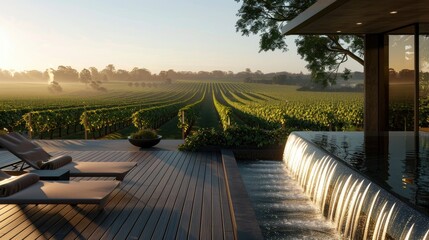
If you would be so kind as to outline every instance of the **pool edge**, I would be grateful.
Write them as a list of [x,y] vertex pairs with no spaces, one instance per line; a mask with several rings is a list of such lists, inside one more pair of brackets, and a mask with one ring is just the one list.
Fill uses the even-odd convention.
[[262,233],[256,218],[256,215],[240,174],[233,152],[230,150],[221,149],[222,164],[224,168],[225,180],[230,208],[233,221],[234,234],[236,239],[263,239]]

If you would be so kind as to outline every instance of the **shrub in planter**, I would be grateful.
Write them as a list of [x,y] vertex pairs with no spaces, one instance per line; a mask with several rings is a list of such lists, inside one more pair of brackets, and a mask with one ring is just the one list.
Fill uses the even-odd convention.
[[217,131],[213,128],[201,128],[196,131],[185,139],[185,143],[179,146],[179,150],[184,151],[195,151],[201,149],[202,147],[209,146],[221,146],[225,145],[225,141],[226,142],[222,131]]
[[190,151],[195,151],[207,146],[236,147],[259,148],[279,144],[284,142],[291,131],[287,129],[282,128],[274,130],[267,130],[245,126],[235,126],[229,128],[224,131],[217,131],[212,128],[200,129],[193,134],[185,139],[185,143],[179,146],[179,150]]
[[131,134],[130,137],[130,138],[135,139],[154,139],[158,138],[158,136],[155,130],[149,129],[140,129],[140,130],[136,132]]
[[151,129],[143,129],[131,134],[128,138],[129,142],[134,145],[139,147],[148,148],[153,146],[157,144],[161,141],[162,137],[161,135],[157,135],[156,131]]

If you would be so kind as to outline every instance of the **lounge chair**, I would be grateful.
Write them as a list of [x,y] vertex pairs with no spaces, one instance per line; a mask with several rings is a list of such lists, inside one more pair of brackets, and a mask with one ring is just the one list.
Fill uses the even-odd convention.
[[11,176],[0,170],[0,204],[69,204],[73,205],[80,204],[98,204],[100,208],[103,208],[110,193],[116,188],[119,183],[118,181],[55,181],[57,182],[40,181],[38,175],[32,173],[28,173],[18,176]]
[[137,164],[133,162],[93,162],[73,161],[70,156],[65,155],[53,157],[39,146],[16,132],[12,132],[4,135],[0,135],[0,146],[1,146],[8,150],[23,161],[35,169],[42,170],[51,170],[60,168],[70,170],[70,177],[114,177],[118,180],[123,180],[124,176]]

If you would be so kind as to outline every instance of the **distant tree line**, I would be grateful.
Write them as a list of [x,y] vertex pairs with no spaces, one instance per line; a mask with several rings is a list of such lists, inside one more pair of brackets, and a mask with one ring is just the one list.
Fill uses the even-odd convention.
[[301,85],[299,86],[310,84],[311,82],[311,76],[307,74],[300,73],[300,74],[284,72],[281,72],[277,73],[272,73],[256,76],[250,76],[245,78],[243,82],[252,83],[277,84],[284,85]]
[[[55,81],[59,83],[70,82],[80,82],[91,85],[109,81],[120,81],[135,82],[146,81],[150,82],[157,81],[164,81],[170,84],[172,80],[231,80],[242,81],[250,83],[283,84],[304,86],[312,83],[311,74],[282,72],[272,73],[264,73],[259,70],[252,72],[248,67],[243,71],[235,73],[231,71],[220,71],[222,70],[192,72],[193,71],[176,71],[172,69],[165,71],[161,71],[157,74],[151,73],[148,69],[135,67],[130,71],[122,69],[117,69],[113,64],[109,64],[104,69],[99,70],[95,67],[84,68],[80,72],[70,66],[65,66],[61,65],[54,69],[47,69],[44,71],[33,70],[17,72],[0,69],[0,81],[49,81],[49,71],[54,74]],[[359,75],[364,73],[355,72],[352,76]]]
[[[310,74],[303,74],[302,72],[298,74],[297,73],[281,72],[276,73],[260,74],[255,74],[247,76],[244,80],[244,82],[253,83],[275,84],[284,85],[292,85],[303,86],[307,87],[312,88],[322,89],[326,87],[318,83],[313,80]],[[352,72],[348,80],[364,80],[364,72]]]
[[122,81],[151,81],[160,79],[160,76],[154,75],[148,70],[143,68],[134,68],[130,71],[119,69],[117,70],[113,64],[109,64],[103,69],[99,71],[96,67],[83,68],[80,72],[70,66],[65,66],[61,65],[56,68],[58,69],[47,69],[44,71],[32,70],[19,72],[4,70],[0,69],[0,80],[7,81],[49,81],[49,70],[53,73],[56,82],[81,82],[90,84],[92,82]]
[[142,81],[156,81],[161,80],[165,81],[178,80],[239,80],[241,81],[247,78],[256,78],[263,77],[268,74],[263,74],[260,70],[253,72],[248,68],[244,71],[236,73],[229,71],[213,70],[215,71],[200,71],[196,72],[188,71],[176,71],[172,69],[165,71],[161,71],[157,74],[155,73],[151,73],[148,69],[135,67],[130,71],[122,69],[117,69],[113,64],[109,64],[104,69],[100,70],[94,67],[84,68],[80,72],[70,66],[59,65],[56,69],[47,69],[43,71],[34,70],[18,72],[5,70],[0,69],[0,80],[19,81],[49,81],[49,70],[53,73],[57,82],[82,82],[87,83],[90,81],[98,81],[102,82],[111,81],[127,81],[131,82]]

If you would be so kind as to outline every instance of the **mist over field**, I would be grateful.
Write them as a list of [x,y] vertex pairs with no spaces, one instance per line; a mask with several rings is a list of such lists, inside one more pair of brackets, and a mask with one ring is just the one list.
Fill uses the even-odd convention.
[[[75,91],[80,87],[77,85],[66,85],[70,83],[76,83],[86,86],[81,90],[85,92],[89,89],[97,91],[109,91],[108,83],[124,83],[135,86],[148,87],[156,86],[160,84],[168,84],[173,81],[182,80],[209,81],[216,80],[228,80],[237,82],[254,83],[289,85],[299,86],[305,89],[310,89],[325,90],[343,88],[356,88],[358,85],[357,91],[362,91],[361,86],[363,82],[363,73],[359,72],[354,72],[348,81],[339,80],[337,85],[323,87],[312,81],[310,74],[285,72],[265,73],[259,70],[253,71],[247,67],[244,71],[235,73],[231,71],[214,70],[209,72],[205,71],[191,72],[193,71],[176,71],[172,69],[153,74],[149,69],[136,67],[130,70],[122,69],[117,69],[113,64],[109,64],[104,69],[100,70],[94,67],[84,68],[79,71],[70,66],[59,65],[57,69],[49,68],[43,71],[35,70],[19,71],[0,70],[0,83],[28,83],[21,86],[24,87],[32,84],[41,83],[46,84],[46,89],[52,94],[58,94],[64,91]],[[5,85],[3,88],[8,89],[12,88]],[[340,74],[337,78],[341,79]],[[65,88],[70,87],[70,89]]]

